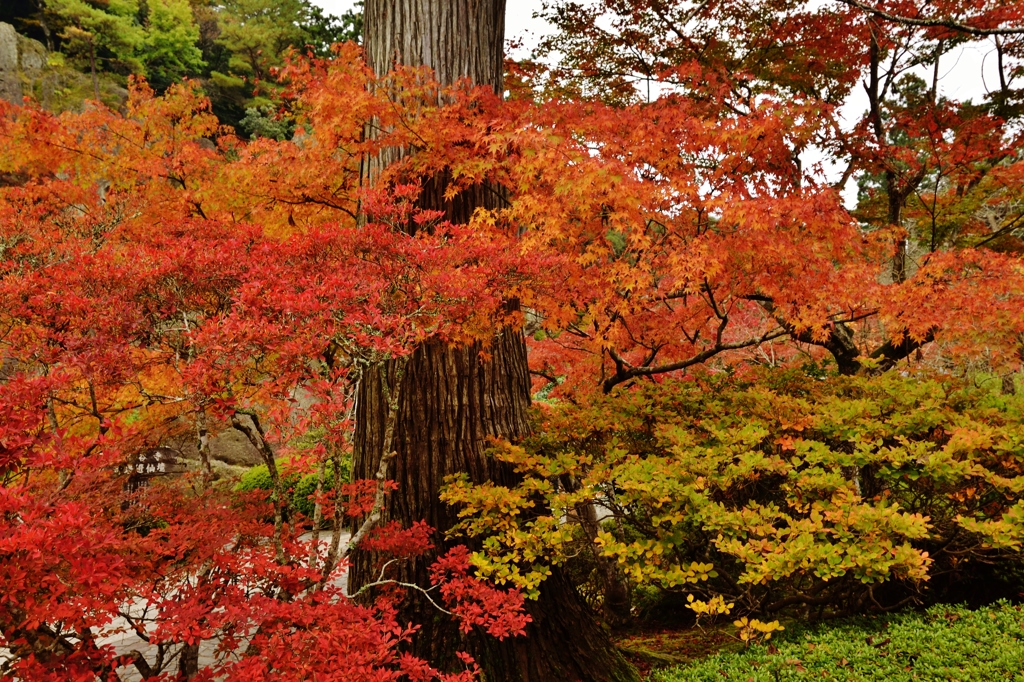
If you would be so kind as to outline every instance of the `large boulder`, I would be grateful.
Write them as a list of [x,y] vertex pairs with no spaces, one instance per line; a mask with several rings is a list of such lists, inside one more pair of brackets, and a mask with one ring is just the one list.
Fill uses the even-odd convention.
[[20,103],[22,99],[22,85],[19,70],[19,36],[12,25],[0,21],[0,98],[13,103]]
[[[18,34],[12,25],[0,21],[0,98],[12,103],[21,104],[25,96],[32,97],[41,103],[44,108],[57,112],[68,110],[79,110],[85,100],[95,99],[95,90],[91,76],[64,65],[62,55],[54,53],[53,60],[42,43]],[[100,100],[108,106],[119,109],[127,100],[128,91],[106,74],[101,74],[98,80]]]
[[[211,435],[209,442],[210,459],[214,462],[220,462],[228,465],[240,467],[251,467],[263,463],[262,457],[243,434],[237,430],[230,427]],[[199,460],[199,454],[196,439],[187,429],[183,434],[168,440],[166,444],[181,452],[186,459]]]

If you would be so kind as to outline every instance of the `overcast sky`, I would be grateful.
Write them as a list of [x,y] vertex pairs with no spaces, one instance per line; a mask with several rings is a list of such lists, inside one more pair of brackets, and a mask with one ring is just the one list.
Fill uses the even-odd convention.
[[[998,80],[995,63],[994,46],[991,41],[971,44],[947,55],[941,64],[941,91],[949,98],[959,100],[974,99],[978,101],[989,90],[998,88]],[[549,27],[544,21],[533,18],[534,13],[540,9],[542,0],[507,0],[506,37],[510,39],[521,38],[526,49],[536,43],[536,37],[546,32]],[[354,5],[353,0],[311,0],[331,14],[340,15]]]

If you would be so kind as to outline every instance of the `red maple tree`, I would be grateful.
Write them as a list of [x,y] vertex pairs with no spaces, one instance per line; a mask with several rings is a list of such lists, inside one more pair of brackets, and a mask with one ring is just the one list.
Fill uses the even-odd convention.
[[[368,370],[389,361],[383,452],[390,453],[404,359],[425,342],[488,344],[497,329],[528,327],[536,389],[609,392],[709,362],[736,370],[770,352],[775,361],[828,351],[842,373],[888,369],[924,350],[939,358],[974,352],[1000,372],[1017,367],[1024,324],[1024,273],[1020,261],[1020,103],[1010,79],[1020,52],[1020,3],[941,4],[926,12],[906,3],[848,3],[828,11],[787,3],[704,3],[684,8],[661,2],[569,4],[558,18],[567,70],[515,69],[510,101],[464,82],[442,87],[416,67],[374,75],[354,46],[341,46],[333,60],[299,59],[281,75],[288,87],[281,113],[295,118],[301,132],[291,141],[242,141],[220,127],[193,83],[176,86],[159,98],[138,82],[123,115],[94,105],[79,114],[52,115],[31,104],[0,109],[0,477],[0,626],[6,674],[26,679],[106,679],[128,665],[144,676],[252,679],[469,679],[475,666],[447,676],[404,650],[418,627],[397,617],[403,589],[425,594],[464,627],[506,638],[526,627],[522,596],[475,580],[465,548],[449,551],[433,566],[433,585],[398,584],[388,570],[431,547],[430,529],[377,523],[388,486],[386,456],[375,479],[317,487],[315,512],[334,521],[330,541],[309,543],[288,507],[285,466],[338,470],[350,449],[354,388]],[[1003,84],[987,107],[942,100],[925,81],[899,78],[906,64],[978,35],[997,36]],[[262,456],[273,484],[269,495],[239,496],[216,481],[204,447],[210,431],[239,429]],[[127,487],[123,470],[142,453],[184,433],[194,433],[204,462],[188,475]],[[446,199],[482,186],[504,188],[500,203],[459,225],[417,204],[425,179],[444,174]],[[857,210],[846,209],[837,189],[800,165],[800,154],[813,145],[863,182]],[[336,584],[356,547],[385,556],[372,589],[354,601]],[[842,127],[836,108],[864,78],[870,110],[852,130]],[[392,149],[410,150],[369,188],[361,180],[365,163]],[[118,628],[148,643],[146,651],[118,651],[108,642]],[[315,430],[322,435],[309,455],[296,452],[297,437]],[[649,100],[635,82],[656,82],[664,95]],[[603,11],[620,22],[618,33],[602,30]],[[358,532],[344,545],[341,529],[354,518]]]

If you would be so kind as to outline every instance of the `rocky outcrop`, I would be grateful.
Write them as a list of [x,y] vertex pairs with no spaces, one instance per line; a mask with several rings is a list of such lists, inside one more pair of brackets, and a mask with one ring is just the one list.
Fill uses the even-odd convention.
[[[62,55],[56,54],[51,57],[42,43],[18,34],[12,25],[0,21],[0,99],[20,105],[24,97],[28,96],[40,102],[44,108],[57,112],[80,109],[86,99],[95,99],[95,91],[90,76],[77,71],[63,64]],[[102,76],[99,80],[100,99],[104,104],[116,108],[121,107],[127,99],[127,90],[108,77]]]
[[12,25],[0,22],[0,98],[20,105],[27,86],[31,87],[32,82],[43,77],[47,64],[45,47],[37,41],[26,38],[17,33]]
[[18,35],[10,24],[0,22],[0,98],[12,102],[21,102],[21,83],[19,75],[18,42]]
[[[263,463],[263,459],[259,453],[242,433],[232,428],[228,428],[218,433],[212,434],[209,443],[210,458],[215,462],[220,462],[237,467],[250,467]],[[195,436],[185,435],[168,441],[168,445],[179,451],[187,460],[200,460]]]

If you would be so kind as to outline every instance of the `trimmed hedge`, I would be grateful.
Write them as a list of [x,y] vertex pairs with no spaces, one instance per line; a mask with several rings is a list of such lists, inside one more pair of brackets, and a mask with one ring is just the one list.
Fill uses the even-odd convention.
[[937,605],[924,612],[908,612],[896,615],[852,619],[807,629],[791,626],[781,637],[763,645],[755,645],[742,652],[720,653],[698,662],[654,673],[655,682],[794,681],[831,679],[848,681],[909,682],[915,680],[956,680],[964,682],[988,682],[996,680],[1024,680],[1024,612],[1020,606],[1000,602],[975,611],[962,607]]
[[[314,511],[314,502],[310,497],[315,493],[318,475],[316,471],[302,475],[295,471],[282,468],[281,473],[286,489],[291,491],[289,510],[311,518]],[[244,493],[259,490],[271,491],[272,483],[267,466],[263,464],[253,467],[244,473],[235,487],[236,492]],[[329,462],[325,471],[324,484],[325,491],[334,486],[334,466]],[[343,482],[348,482],[348,471],[342,471]]]
[[[315,494],[317,486],[318,473],[314,471],[303,476],[294,486],[294,491],[292,497],[292,508],[311,519],[314,512],[315,503],[311,496]],[[335,486],[334,467],[329,462],[324,474],[323,490],[327,491]],[[348,482],[347,472],[342,471],[342,482]]]
[[271,490],[272,484],[268,468],[266,464],[261,464],[247,470],[241,477],[235,487],[235,491],[244,493],[251,492],[255,490]]

